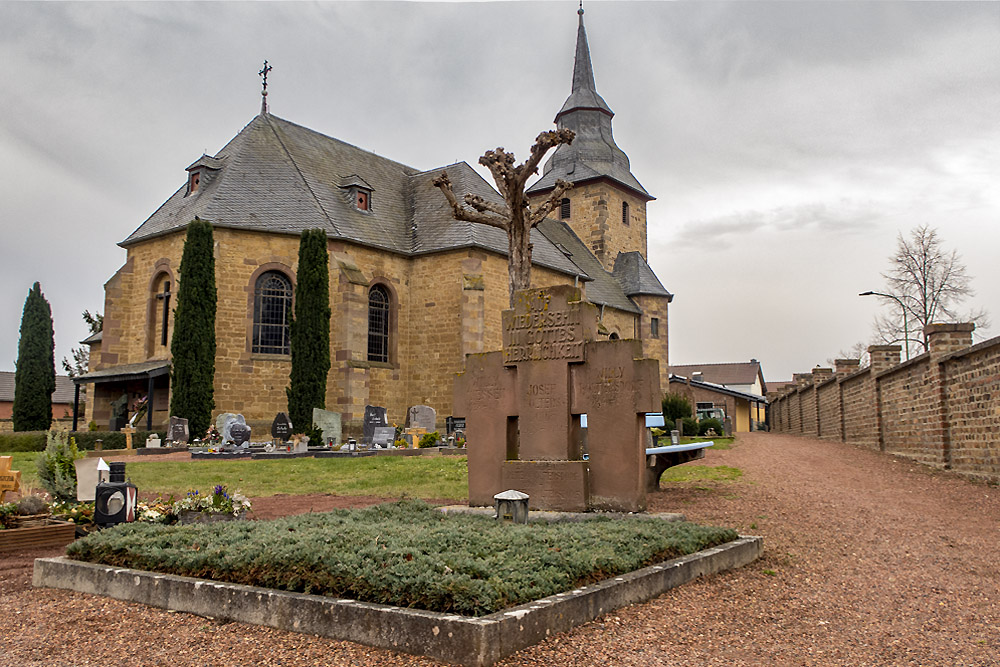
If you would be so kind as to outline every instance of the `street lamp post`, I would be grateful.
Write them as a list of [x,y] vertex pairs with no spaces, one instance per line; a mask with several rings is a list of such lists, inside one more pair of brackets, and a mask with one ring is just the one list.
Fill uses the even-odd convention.
[[870,291],[859,293],[859,296],[878,296],[892,299],[899,303],[903,314],[904,334],[904,342],[905,346],[906,360],[909,360],[909,345],[908,330],[906,308],[902,301],[896,296],[889,294]]

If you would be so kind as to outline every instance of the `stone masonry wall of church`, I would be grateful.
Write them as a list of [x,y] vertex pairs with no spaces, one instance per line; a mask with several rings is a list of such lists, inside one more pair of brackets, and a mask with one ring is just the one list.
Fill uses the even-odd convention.
[[[411,258],[332,240],[331,245],[331,367],[326,398],[326,409],[343,412],[346,431],[359,429],[365,404],[385,405],[391,422],[403,424],[408,406],[421,403],[436,407],[441,423],[452,412],[452,377],[463,368],[465,352],[499,349],[501,340],[500,312],[508,307],[506,258],[474,248]],[[242,412],[253,427],[255,436],[266,428],[276,412],[286,410],[289,356],[252,354],[248,343],[252,335],[253,289],[257,277],[266,270],[282,270],[295,282],[299,237],[242,230],[215,228],[218,304],[216,319],[217,352],[215,382],[216,411]],[[175,280],[172,292],[177,295],[179,266],[185,234],[181,231],[129,247],[127,262],[106,285],[106,332],[95,368],[145,361],[149,357],[149,308],[152,278],[166,266]],[[374,282],[384,283],[392,292],[392,349],[389,365],[367,362],[367,291]],[[624,338],[633,337],[635,315],[607,308],[604,324]],[[542,286],[572,282],[565,274],[535,267],[532,284]],[[156,422],[166,421],[167,413],[154,415]],[[88,422],[93,416],[94,406],[88,405]]]
[[[619,252],[638,251],[643,257],[647,258],[646,213],[646,203],[640,198],[635,196],[605,180],[577,185],[564,195],[571,200],[570,218],[566,221],[576,234],[601,262],[604,267],[610,271]],[[622,219],[622,203],[629,203],[629,225],[624,225]],[[548,196],[548,192],[531,199],[534,204]]]

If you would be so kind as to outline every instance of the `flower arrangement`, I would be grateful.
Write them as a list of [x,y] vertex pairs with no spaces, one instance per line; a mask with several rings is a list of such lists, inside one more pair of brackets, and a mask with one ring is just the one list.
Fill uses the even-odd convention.
[[179,501],[172,504],[171,514],[179,515],[185,511],[218,514],[231,514],[235,517],[241,517],[251,509],[251,502],[246,496],[238,492],[229,493],[226,486],[221,484],[215,486],[211,494],[202,494],[197,490],[191,490]]
[[203,440],[209,447],[216,447],[222,444],[222,436],[214,424],[208,428],[208,429]]

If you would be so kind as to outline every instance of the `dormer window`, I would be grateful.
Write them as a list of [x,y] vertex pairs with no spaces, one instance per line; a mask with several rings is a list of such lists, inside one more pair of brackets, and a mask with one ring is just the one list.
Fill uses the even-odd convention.
[[190,196],[195,194],[209,184],[222,167],[223,162],[223,158],[214,158],[203,154],[199,159],[190,165],[186,170],[189,174],[187,188],[185,196]]
[[345,190],[350,202],[357,211],[370,212],[373,210],[373,188],[362,178],[355,173],[341,179],[340,187]]

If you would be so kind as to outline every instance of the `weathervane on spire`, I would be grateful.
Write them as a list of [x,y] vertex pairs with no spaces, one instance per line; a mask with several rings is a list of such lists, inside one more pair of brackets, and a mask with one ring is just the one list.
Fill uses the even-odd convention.
[[268,113],[267,102],[267,77],[268,73],[272,68],[265,59],[263,68],[259,72],[259,74],[262,78],[262,98],[261,113],[264,114]]

